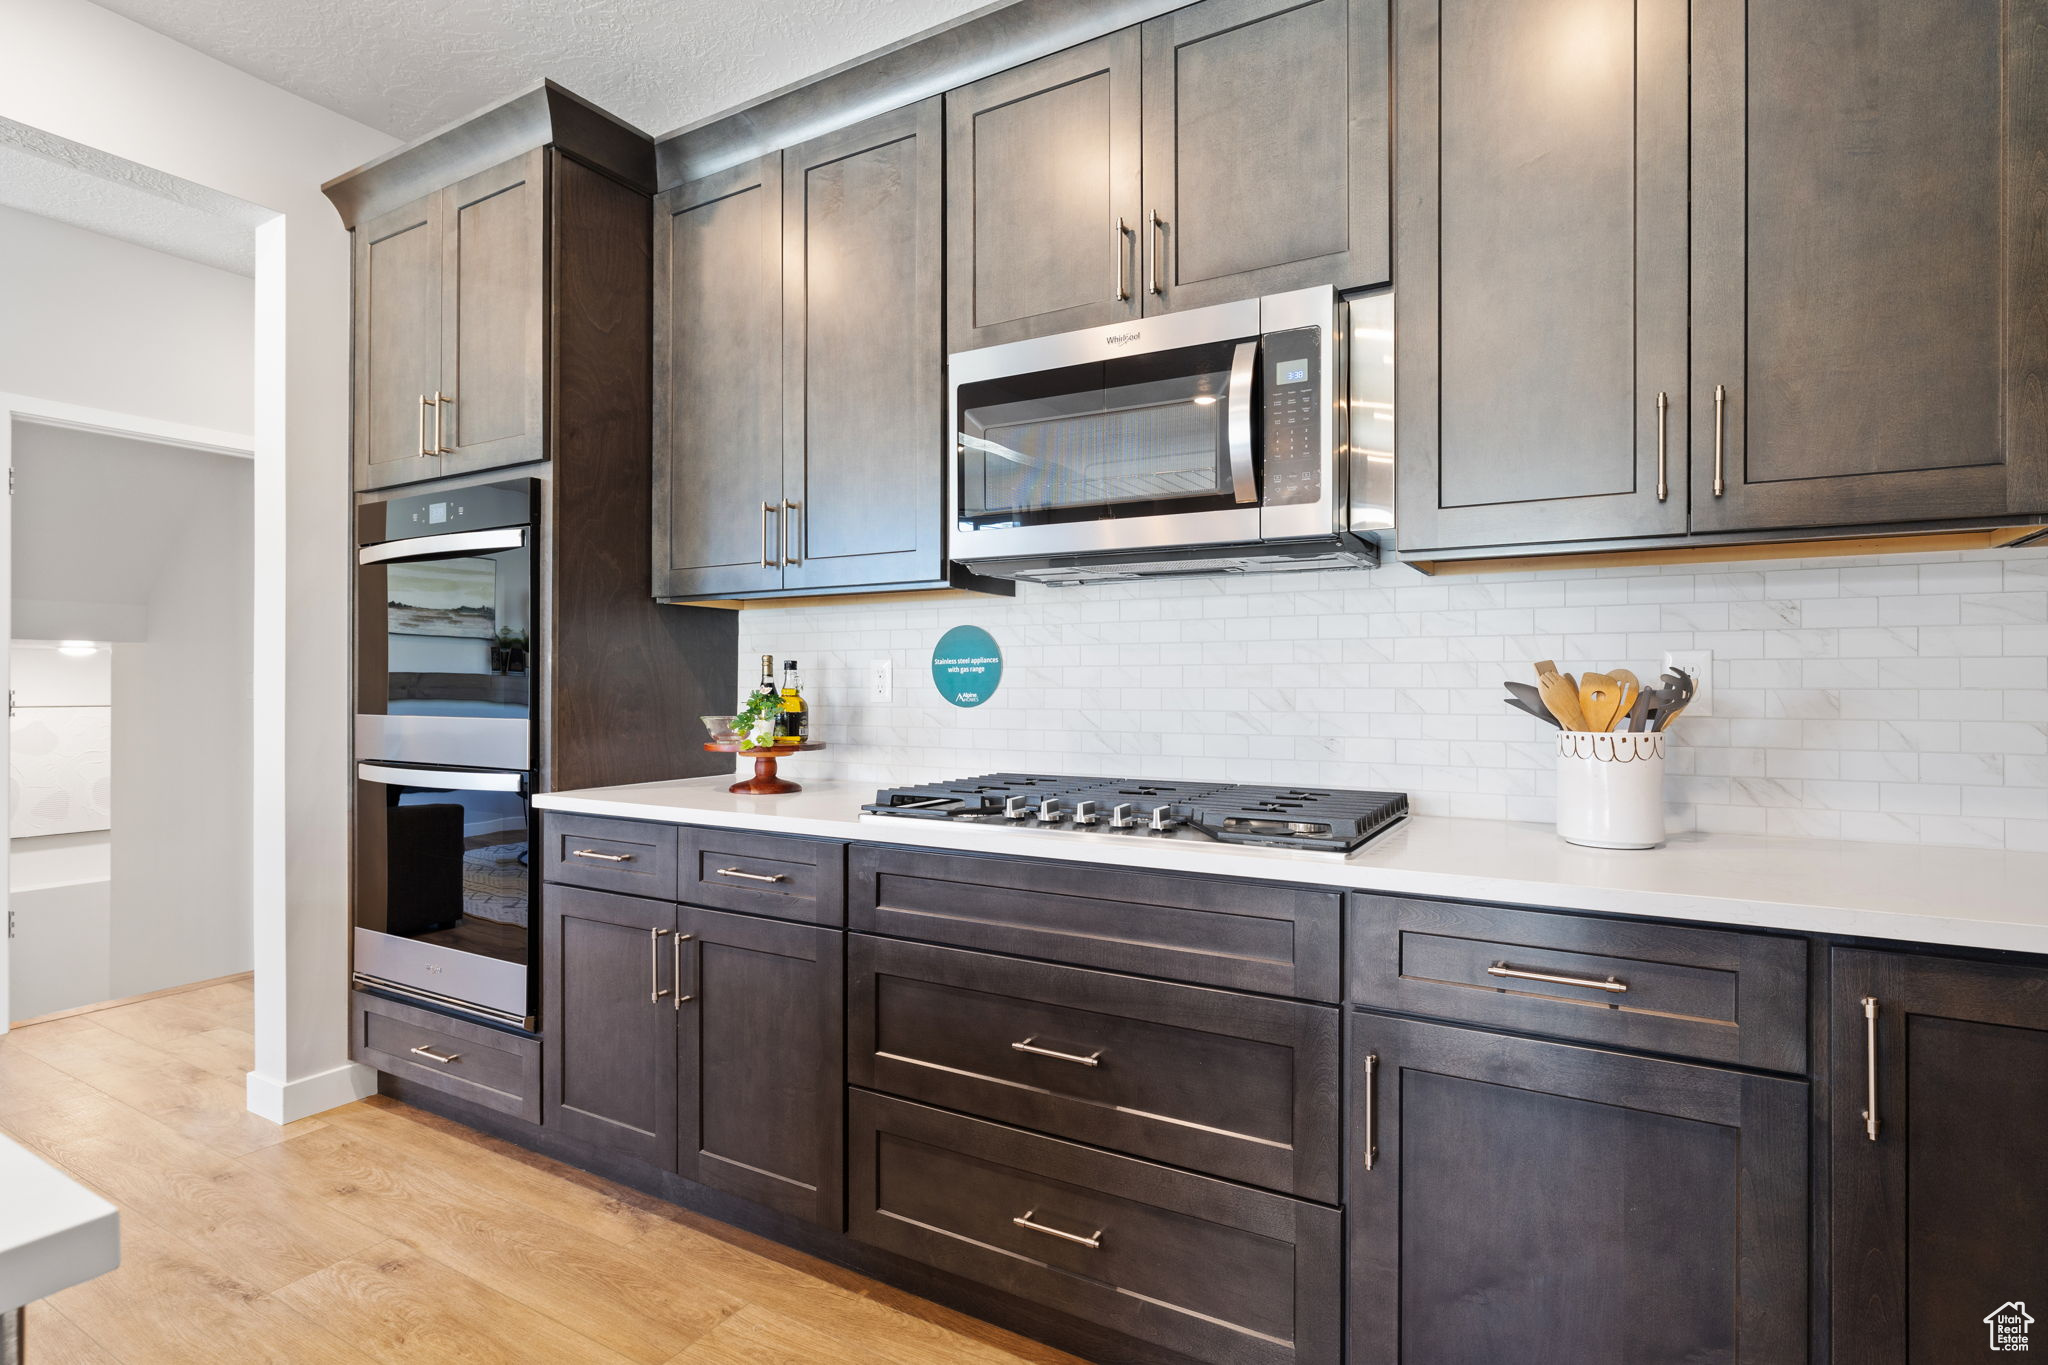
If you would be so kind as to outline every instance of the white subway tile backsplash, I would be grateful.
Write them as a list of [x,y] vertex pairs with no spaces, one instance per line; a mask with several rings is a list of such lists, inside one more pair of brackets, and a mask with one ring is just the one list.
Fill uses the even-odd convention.
[[[2048,850],[2048,546],[2023,550],[1739,565],[1575,570],[1431,580],[1407,568],[1272,578],[1197,579],[1074,589],[1020,588],[1017,597],[810,607],[741,613],[741,655],[798,658],[827,750],[793,762],[791,773],[884,782],[1014,768],[1250,781],[1299,781],[1408,790],[1424,813],[1542,821],[1552,818],[1554,758],[1549,728],[1502,705],[1499,682],[1548,657],[1569,671],[1625,665],[1652,679],[1670,648],[1712,652],[1715,715],[1683,718],[1673,736],[1667,796],[1673,828]],[[927,683],[930,649],[948,627],[970,623],[987,627],[1004,647],[1006,677],[982,708],[952,709]],[[897,691],[890,704],[866,699],[867,660],[890,659]]]

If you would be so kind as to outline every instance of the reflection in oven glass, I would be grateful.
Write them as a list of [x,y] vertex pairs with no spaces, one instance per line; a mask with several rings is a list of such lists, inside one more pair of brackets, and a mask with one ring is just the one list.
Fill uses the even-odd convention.
[[516,793],[390,789],[386,808],[389,864],[385,933],[512,962],[527,961],[530,910],[527,800]]

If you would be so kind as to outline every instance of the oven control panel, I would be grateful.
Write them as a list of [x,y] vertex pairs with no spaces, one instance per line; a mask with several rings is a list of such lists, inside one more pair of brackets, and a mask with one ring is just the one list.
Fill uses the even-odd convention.
[[1267,506],[1310,504],[1320,501],[1323,462],[1322,437],[1326,388],[1321,366],[1322,332],[1311,327],[1267,334],[1262,338],[1264,410],[1262,503]]

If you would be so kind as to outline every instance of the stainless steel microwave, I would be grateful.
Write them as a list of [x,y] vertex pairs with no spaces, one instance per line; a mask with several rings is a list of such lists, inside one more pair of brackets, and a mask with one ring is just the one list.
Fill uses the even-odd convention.
[[955,354],[949,359],[954,446],[950,466],[951,559],[983,575],[1059,584],[1173,575],[1295,571],[1375,565],[1379,549],[1369,533],[1391,528],[1392,307],[1388,292],[1347,301],[1320,287]]

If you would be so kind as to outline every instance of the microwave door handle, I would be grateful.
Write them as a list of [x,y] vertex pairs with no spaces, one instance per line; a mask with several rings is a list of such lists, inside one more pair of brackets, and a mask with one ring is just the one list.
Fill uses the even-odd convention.
[[1258,341],[1244,341],[1236,347],[1229,378],[1226,419],[1226,430],[1234,499],[1237,504],[1255,504],[1258,500],[1252,448],[1252,404]]
[[358,763],[357,772],[359,779],[382,784],[453,790],[497,791],[521,794],[525,791],[526,774],[518,772],[493,772],[395,767],[371,763]]
[[359,564],[366,565],[374,563],[473,554],[481,551],[517,549],[526,545],[526,528],[515,526],[495,529],[453,533],[386,542],[362,547],[358,553]]

